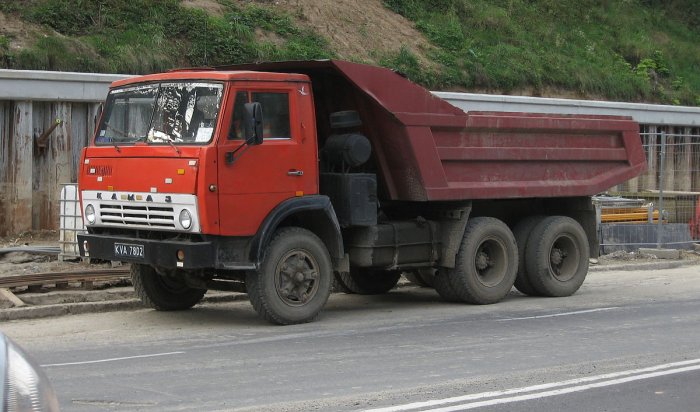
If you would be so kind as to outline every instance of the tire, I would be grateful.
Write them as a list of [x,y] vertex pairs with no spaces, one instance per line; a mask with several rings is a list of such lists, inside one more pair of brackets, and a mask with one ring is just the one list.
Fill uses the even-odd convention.
[[335,271],[334,272],[334,273],[332,285],[332,292],[339,293],[351,294],[354,293],[343,284],[342,280],[339,279],[340,273]]
[[533,296],[539,296],[539,293],[534,289],[527,273],[526,264],[526,248],[527,242],[535,226],[543,220],[546,216],[530,216],[523,219],[517,224],[513,230],[513,234],[515,238],[518,249],[518,255],[519,259],[517,275],[514,284],[517,290],[526,295]]
[[152,267],[141,264],[132,264],[130,269],[133,286],[137,295],[144,304],[149,307],[161,311],[166,311],[183,310],[188,309],[200,302],[207,290],[193,288],[186,285],[184,280],[165,277],[158,274]]
[[518,260],[518,252],[515,238],[507,225],[498,219],[487,217],[477,217],[469,220],[466,227],[464,236],[457,255],[455,268],[449,270],[448,277],[458,298],[465,302],[475,304],[491,304],[502,300],[512,289],[517,274]]
[[401,271],[378,270],[363,268],[351,268],[350,272],[339,273],[337,278],[342,285],[352,293],[364,295],[374,295],[386,293],[395,287],[401,276]]
[[588,271],[589,257],[589,245],[585,232],[579,223],[572,218],[561,216],[552,216],[544,219],[535,227],[527,243],[526,252],[526,267],[529,279],[536,292],[543,296],[556,297],[568,296],[574,294],[580,287],[584,281]]
[[449,302],[461,302],[461,300],[455,291],[449,278],[449,270],[443,268],[436,271],[433,278],[433,286],[439,295],[444,301]]
[[279,229],[266,249],[263,260],[258,271],[249,271],[246,277],[246,286],[251,304],[260,316],[271,323],[283,325],[306,323],[316,319],[325,305],[331,292],[332,280],[332,266],[330,256],[323,242],[314,234],[306,229],[295,227]]

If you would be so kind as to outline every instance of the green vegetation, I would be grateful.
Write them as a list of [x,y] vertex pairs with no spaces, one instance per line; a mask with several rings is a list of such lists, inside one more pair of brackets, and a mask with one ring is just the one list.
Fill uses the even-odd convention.
[[572,1],[550,0],[385,0],[387,7],[413,21],[417,28],[437,47],[428,54],[440,66],[427,76],[404,51],[385,62],[407,72],[408,76],[436,88],[453,87],[509,92],[524,88],[534,94],[542,94],[553,88],[578,95],[633,101],[643,100],[692,105],[700,105],[700,11],[695,0],[584,0]]
[[[406,17],[429,40],[430,46],[419,53],[403,46],[393,54],[368,49],[364,58],[401,71],[413,80],[430,88],[544,95],[558,95],[691,105],[700,105],[700,9],[694,0],[383,0],[387,8]],[[184,6],[180,0],[6,0],[0,3],[0,10],[10,19],[34,23],[42,32],[22,41],[22,47],[13,47],[14,34],[0,27],[0,67],[11,68],[136,73],[163,71],[174,67],[231,64],[250,61],[329,58],[336,55],[332,44],[304,24],[303,7],[292,15],[270,1],[208,1],[213,10]],[[359,30],[372,30],[364,25]]]
[[180,66],[218,65],[263,60],[327,58],[333,55],[325,39],[296,25],[292,17],[273,8],[249,4],[241,7],[232,1],[221,1],[221,14],[211,14],[197,8],[184,7],[179,0],[133,0],[127,1],[95,0],[34,0],[19,11],[9,1],[2,8],[19,14],[21,18],[53,29],[58,35],[40,36],[34,45],[16,52],[3,49],[0,41],[0,64],[10,68],[135,73],[157,72]]

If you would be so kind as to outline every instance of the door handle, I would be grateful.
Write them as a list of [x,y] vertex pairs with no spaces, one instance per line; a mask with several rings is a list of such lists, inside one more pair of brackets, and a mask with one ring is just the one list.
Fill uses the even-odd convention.
[[293,170],[289,170],[287,173],[288,176],[303,176],[304,172],[301,170],[291,169]]

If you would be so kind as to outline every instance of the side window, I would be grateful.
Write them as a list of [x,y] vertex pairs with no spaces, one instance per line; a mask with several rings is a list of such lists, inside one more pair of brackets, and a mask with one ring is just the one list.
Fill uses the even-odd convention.
[[290,127],[289,98],[288,93],[280,92],[254,92],[252,95],[252,101],[261,103],[263,111],[263,126],[264,130],[263,139],[287,139],[291,138]]
[[248,102],[248,93],[245,91],[239,91],[236,95],[234,103],[234,109],[232,119],[231,126],[228,137],[229,140],[234,139],[244,139],[243,133],[244,105],[244,104]]

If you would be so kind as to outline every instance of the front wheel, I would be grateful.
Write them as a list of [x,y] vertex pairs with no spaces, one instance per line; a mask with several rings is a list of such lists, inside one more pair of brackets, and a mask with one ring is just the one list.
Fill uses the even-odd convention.
[[206,292],[204,289],[196,289],[188,286],[183,279],[159,275],[152,267],[141,264],[132,264],[130,269],[132,281],[136,294],[145,305],[154,309],[162,311],[168,311],[189,309],[200,301]]
[[319,315],[330,295],[332,282],[332,266],[330,256],[323,242],[314,233],[302,228],[290,227],[280,229],[275,235],[265,251],[264,258],[258,271],[248,272],[246,279],[246,286],[251,304],[262,318],[272,323],[284,325],[311,322]]

